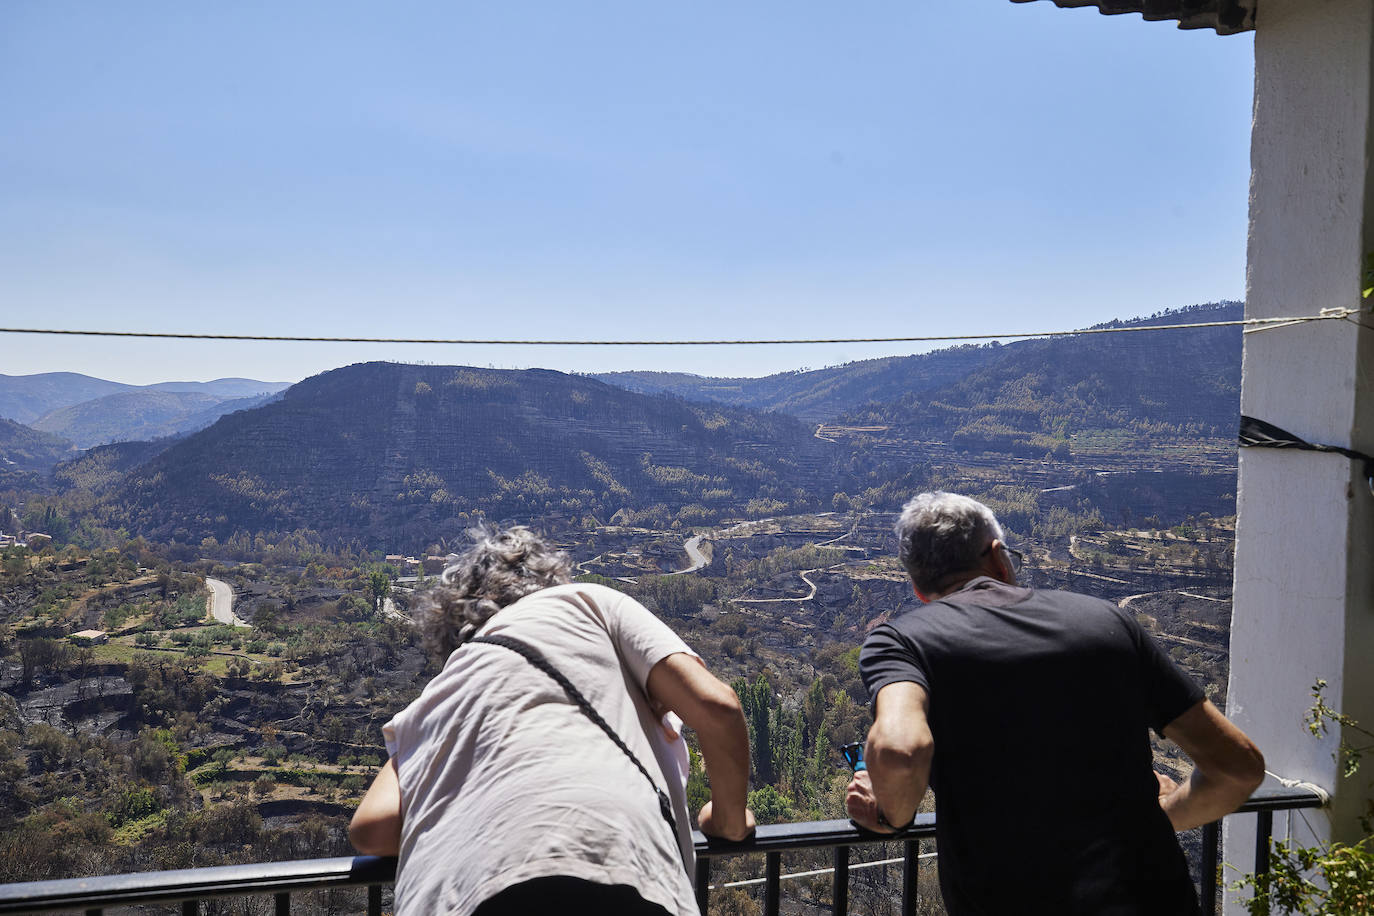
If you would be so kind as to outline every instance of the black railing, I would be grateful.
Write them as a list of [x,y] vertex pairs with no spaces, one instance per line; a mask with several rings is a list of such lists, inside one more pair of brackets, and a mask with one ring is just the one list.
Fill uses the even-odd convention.
[[[290,914],[292,893],[343,888],[366,888],[368,916],[382,916],[383,886],[395,880],[395,859],[361,856],[215,867],[0,885],[0,914],[71,912],[98,914],[109,908],[141,904],[180,903],[183,915],[199,914],[201,901],[214,898],[272,895],[277,916]],[[902,914],[917,913],[917,875],[922,843],[935,837],[934,815],[920,815],[912,827],[896,836],[881,836],[859,830],[846,820],[795,823],[760,827],[754,840],[740,844],[716,844],[695,833],[698,860],[695,879],[697,899],[703,913],[708,907],[713,859],[748,854],[765,855],[763,912],[767,916],[779,913],[782,852],[810,849],[833,849],[832,882],[832,913],[847,914],[851,847],[898,841],[903,845]],[[1253,872],[1267,872],[1274,811],[1321,807],[1321,797],[1300,788],[1258,791],[1239,811],[1256,814],[1257,825]],[[1205,914],[1215,913],[1220,821],[1204,826],[1200,861],[1201,897]]]

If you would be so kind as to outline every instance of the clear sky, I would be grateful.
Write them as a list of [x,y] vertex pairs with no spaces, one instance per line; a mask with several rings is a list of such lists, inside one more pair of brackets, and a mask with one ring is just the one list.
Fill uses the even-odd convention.
[[[430,2],[179,2],[6,0],[0,7],[0,318],[3,326],[351,336],[662,338],[886,336],[1063,329],[1220,298],[1243,298],[1253,61],[1252,37],[1178,31],[1172,24],[1003,0],[866,0],[856,3]],[[0,335],[0,374],[72,371],[134,383],[239,376],[286,382],[366,358],[597,371],[636,368],[750,376],[916,349],[909,346],[621,349],[149,342]]]

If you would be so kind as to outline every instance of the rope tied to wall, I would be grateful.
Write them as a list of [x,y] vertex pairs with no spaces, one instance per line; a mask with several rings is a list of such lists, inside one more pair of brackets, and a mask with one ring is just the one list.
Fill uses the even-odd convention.
[[1311,792],[1319,798],[1322,807],[1327,807],[1330,803],[1330,793],[1320,785],[1304,780],[1286,778],[1266,769],[1264,772],[1286,788],[1295,789],[1300,789]]
[[1266,421],[1242,415],[1238,438],[1240,447],[1290,449],[1308,451],[1336,453],[1363,463],[1363,472],[1373,496],[1374,494],[1374,456],[1352,449],[1339,446],[1311,443]]

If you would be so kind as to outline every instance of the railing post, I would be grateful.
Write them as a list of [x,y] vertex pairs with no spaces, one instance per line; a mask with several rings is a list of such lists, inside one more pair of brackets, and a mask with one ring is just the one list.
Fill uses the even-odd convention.
[[841,845],[834,848],[833,854],[832,897],[832,916],[846,916],[847,912],[849,853],[849,846]]
[[918,878],[920,847],[920,840],[909,840],[904,843],[905,849],[904,855],[902,889],[902,900],[901,911],[904,916],[915,916],[918,902]]
[[708,911],[709,889],[711,874],[711,859],[706,856],[699,855],[696,860],[695,877],[695,892],[697,905],[702,916],[706,916]]
[[279,892],[274,895],[274,916],[289,916],[291,908],[290,892]]
[[1216,916],[1217,874],[1219,859],[1218,851],[1220,830],[1220,821],[1213,821],[1202,826],[1202,844],[1200,868],[1200,903],[1203,916]]
[[[1254,872],[1255,878],[1268,873],[1270,864],[1270,842],[1273,824],[1273,815],[1271,810],[1261,810],[1256,813],[1257,820],[1256,829]],[[1262,906],[1261,912],[1268,912],[1267,906]]]
[[369,885],[367,889],[368,899],[368,916],[381,916],[382,904],[382,885]]
[[181,908],[182,916],[198,916],[199,912],[199,901],[195,899],[182,901]]
[[780,852],[770,852],[765,854],[765,887],[763,916],[778,916],[780,908]]

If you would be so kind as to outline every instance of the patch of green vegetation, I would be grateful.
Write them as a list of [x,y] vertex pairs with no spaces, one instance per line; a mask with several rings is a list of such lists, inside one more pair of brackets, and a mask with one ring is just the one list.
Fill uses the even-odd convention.
[[134,820],[128,821],[115,829],[112,835],[113,842],[122,846],[136,846],[151,834],[165,827],[169,814],[167,810],[163,809]]

